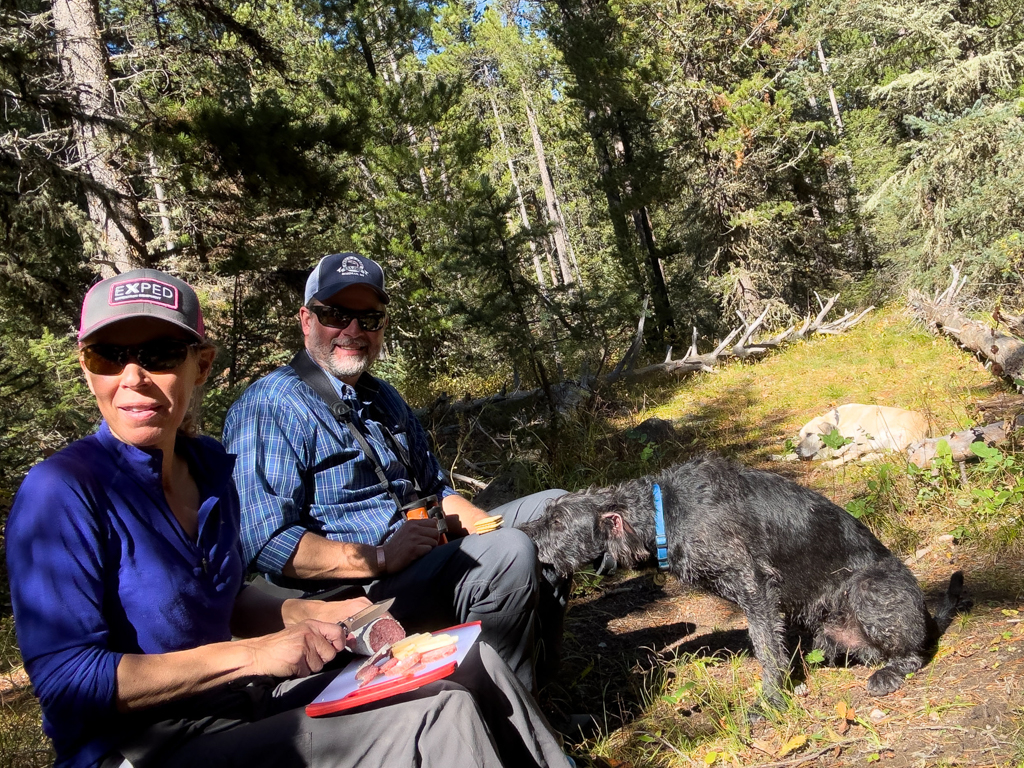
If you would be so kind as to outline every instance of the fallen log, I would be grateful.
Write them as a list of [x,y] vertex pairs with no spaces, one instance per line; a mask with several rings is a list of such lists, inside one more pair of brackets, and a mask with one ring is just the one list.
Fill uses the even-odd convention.
[[[693,331],[693,341],[684,357],[673,360],[670,346],[664,361],[636,369],[632,367],[641,347],[647,305],[646,300],[631,347],[611,372],[601,377],[582,377],[580,382],[564,381],[550,387],[555,408],[562,412],[572,411],[594,391],[619,381],[632,382],[658,376],[682,376],[697,372],[712,372],[724,359],[733,358],[744,360],[762,355],[790,341],[807,339],[816,334],[835,334],[844,332],[860,322],[874,307],[869,307],[858,314],[848,312],[836,321],[825,323],[824,319],[839,297],[838,293],[825,301],[818,297],[820,312],[813,318],[807,317],[799,329],[792,327],[775,336],[764,339],[751,340],[767,316],[767,310],[751,324],[739,313],[741,325],[733,330],[709,353],[697,354],[697,330]],[[440,421],[450,414],[463,414],[477,411],[487,406],[526,408],[545,394],[541,389],[536,390],[494,394],[483,398],[451,401],[444,395],[429,407],[415,411],[418,417]]]
[[932,300],[918,292],[911,292],[908,297],[911,306],[929,329],[936,333],[943,333],[954,338],[961,346],[986,360],[993,374],[1014,381],[1024,379],[1024,341],[999,332],[982,322],[969,319],[959,310],[957,300],[966,280],[960,277],[959,267],[951,266],[953,276],[950,285]]
[[911,445],[908,449],[908,460],[922,469],[927,466],[937,457],[939,443],[945,441],[950,448],[952,461],[961,462],[975,457],[971,450],[971,445],[980,441],[990,447],[1007,441],[1017,429],[1024,427],[1024,413],[1011,419],[971,428],[937,438],[930,438]]

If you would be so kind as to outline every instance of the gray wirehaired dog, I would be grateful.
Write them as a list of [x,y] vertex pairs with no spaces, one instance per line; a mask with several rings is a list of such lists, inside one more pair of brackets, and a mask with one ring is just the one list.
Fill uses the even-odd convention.
[[790,666],[785,644],[787,622],[813,634],[815,644],[833,664],[845,655],[867,665],[885,664],[868,678],[867,691],[881,696],[901,688],[905,676],[922,668],[925,658],[961,606],[962,573],[954,573],[936,617],[930,615],[916,577],[862,523],[823,496],[775,474],[747,468],[716,456],[706,456],[621,485],[566,494],[551,502],[543,516],[521,527],[537,543],[541,564],[565,577],[607,553],[621,566],[630,567],[649,559],[655,547],[655,520],[652,487],[656,482],[662,490],[670,572],[681,580],[732,601],[744,611],[755,656],[762,666],[763,695],[776,708],[784,704],[780,691]]

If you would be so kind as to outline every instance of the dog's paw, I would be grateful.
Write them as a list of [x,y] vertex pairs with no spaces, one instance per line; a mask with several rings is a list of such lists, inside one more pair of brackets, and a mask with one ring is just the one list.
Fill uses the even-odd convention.
[[888,667],[885,667],[872,674],[868,680],[866,687],[868,693],[878,696],[884,696],[897,690],[903,686],[905,677],[895,670]]
[[767,712],[763,705],[755,705],[747,711],[746,716],[747,723],[752,726],[764,722],[768,719]]
[[746,712],[746,717],[748,724],[753,725],[764,721],[784,710],[788,707],[788,701],[781,692],[777,691],[763,696]]

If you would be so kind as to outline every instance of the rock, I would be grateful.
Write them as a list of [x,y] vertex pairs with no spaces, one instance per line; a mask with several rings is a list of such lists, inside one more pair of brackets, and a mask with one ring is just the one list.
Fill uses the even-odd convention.
[[625,432],[625,436],[640,440],[644,443],[660,443],[681,440],[681,436],[672,422],[658,418],[652,417]]

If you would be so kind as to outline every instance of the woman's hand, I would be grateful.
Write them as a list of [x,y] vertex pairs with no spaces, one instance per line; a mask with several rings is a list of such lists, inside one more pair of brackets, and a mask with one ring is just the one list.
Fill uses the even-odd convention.
[[306,620],[279,632],[250,640],[239,641],[249,648],[252,654],[252,674],[285,678],[304,677],[318,672],[345,647],[347,632],[339,624],[313,620]]

